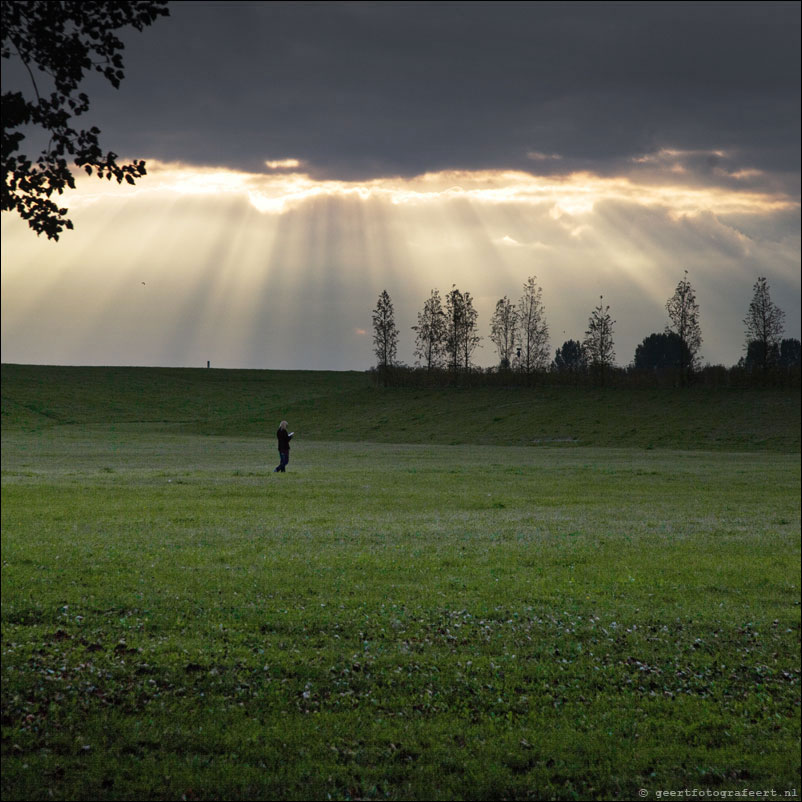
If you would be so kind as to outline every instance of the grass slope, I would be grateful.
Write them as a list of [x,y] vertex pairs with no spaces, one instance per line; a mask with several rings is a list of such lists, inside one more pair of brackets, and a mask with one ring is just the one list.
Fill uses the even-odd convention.
[[2,365],[2,417],[4,429],[37,429],[59,424],[101,424],[204,434],[273,436],[279,419],[286,418],[300,435],[311,440],[508,445],[558,444],[721,450],[770,450],[792,454],[800,449],[800,390],[585,388],[568,387],[419,390],[376,388],[364,373],[132,368],[74,368]]
[[[704,393],[628,396],[622,391],[394,392],[371,388],[362,374],[3,367],[2,799],[628,799],[689,787],[717,793],[800,787],[799,393]],[[581,445],[530,448],[533,439],[584,404]],[[275,422],[284,415],[301,432],[287,473],[275,475]],[[661,446],[693,443],[694,451]]]

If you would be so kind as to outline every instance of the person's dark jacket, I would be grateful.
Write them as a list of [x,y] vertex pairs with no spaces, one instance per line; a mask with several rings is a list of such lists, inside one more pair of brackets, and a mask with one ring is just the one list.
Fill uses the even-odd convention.
[[278,444],[278,448],[279,452],[288,452],[290,449],[290,436],[288,432],[284,429],[279,428],[277,432]]

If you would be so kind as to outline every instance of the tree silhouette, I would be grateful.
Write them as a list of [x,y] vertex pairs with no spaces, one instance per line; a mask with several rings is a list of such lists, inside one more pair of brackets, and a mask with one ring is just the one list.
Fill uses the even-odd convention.
[[777,363],[780,357],[780,345],[784,329],[784,312],[771,300],[768,283],[766,277],[759,277],[753,287],[753,297],[749,305],[747,314],[743,321],[746,327],[746,337],[745,348],[747,352],[747,364],[751,362],[760,368],[765,375],[771,366]]
[[491,322],[491,332],[490,339],[497,347],[501,369],[510,369],[518,336],[518,311],[506,295],[498,301]]
[[398,329],[395,323],[393,304],[387,291],[383,290],[379,297],[372,316],[374,331],[373,343],[379,370],[385,370],[396,363]]
[[683,357],[683,344],[678,334],[672,331],[661,333],[652,333],[637,346],[634,357],[634,366],[636,370],[657,371],[671,369],[681,369],[683,362],[687,363],[689,358],[687,354]]
[[473,306],[473,300],[469,292],[463,293],[452,284],[452,290],[446,295],[446,337],[445,341],[449,368],[456,373],[461,367],[467,372],[471,367],[471,357],[481,338],[477,334],[477,321],[478,315]]
[[604,383],[607,372],[614,362],[615,356],[613,337],[613,327],[616,321],[612,319],[609,313],[609,306],[604,307],[603,296],[600,296],[600,303],[591,313],[583,344],[590,360],[591,365]]
[[564,373],[579,373],[583,372],[587,369],[588,361],[588,355],[581,341],[567,340],[557,349],[552,365],[553,370]]
[[461,345],[463,366],[466,372],[470,370],[472,366],[472,355],[482,338],[478,334],[477,322],[478,314],[473,305],[473,299],[470,293],[466,291],[463,296],[465,308],[464,326]]
[[426,366],[427,370],[443,366],[445,359],[446,317],[438,290],[433,289],[422,310],[417,317],[417,325],[410,328],[416,332],[416,345],[414,355]]
[[542,301],[542,289],[536,284],[536,276],[531,276],[524,285],[524,293],[518,303],[518,311],[520,355],[516,355],[515,364],[519,369],[528,374],[540,369],[544,369],[549,363],[549,331]]
[[[31,80],[27,98],[23,91],[4,91],[2,95],[2,155],[4,178],[1,210],[17,212],[35,232],[56,240],[64,229],[73,229],[73,224],[66,216],[67,208],[60,208],[51,198],[76,185],[69,161],[89,174],[134,184],[136,179],[146,174],[144,161],[118,165],[116,154],[110,151],[104,155],[98,140],[100,129],[76,130],[71,127],[71,118],[85,113],[89,107],[89,97],[78,89],[87,71],[98,71],[117,89],[124,76],[121,52],[125,47],[114,31],[129,25],[140,31],[161,16],[169,14],[166,1],[98,3],[36,0],[2,2],[2,59],[19,58]],[[26,135],[21,128],[39,128],[48,137],[48,144],[34,163],[21,149]]]
[[780,345],[780,363],[783,367],[790,368],[799,368],[802,354],[802,345],[798,339],[792,338],[788,339],[783,339]]
[[683,385],[687,384],[691,374],[697,367],[699,358],[698,352],[702,342],[701,330],[699,324],[699,309],[694,290],[687,277],[688,273],[686,269],[685,276],[678,284],[674,294],[666,303],[666,308],[670,322],[666,329],[667,333],[672,331],[678,335],[682,343],[680,369],[680,380]]
[[760,371],[764,378],[767,373],[769,368],[778,365],[781,359],[779,344],[775,343],[766,344],[765,342],[758,340],[750,340],[746,346],[746,355],[738,362],[750,372]]

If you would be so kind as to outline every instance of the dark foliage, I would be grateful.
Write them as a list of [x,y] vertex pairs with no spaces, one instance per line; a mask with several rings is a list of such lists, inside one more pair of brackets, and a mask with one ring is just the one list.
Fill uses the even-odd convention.
[[[153,0],[149,2],[61,2],[37,0],[2,2],[2,59],[18,58],[29,72],[31,98],[19,91],[5,91],[2,96],[2,155],[4,178],[1,210],[17,212],[35,232],[56,240],[64,229],[73,229],[73,224],[51,197],[75,186],[70,161],[90,175],[132,183],[146,173],[144,160],[118,165],[116,154],[110,151],[104,154],[99,143],[100,129],[78,130],[72,127],[72,120],[89,110],[89,97],[78,89],[87,72],[98,71],[117,89],[124,76],[122,56],[123,44],[114,32],[129,25],[141,31],[161,16],[169,14],[166,0]],[[23,150],[27,128],[40,129],[50,140],[35,162]]]
[[743,367],[750,372],[757,370],[766,371],[778,365],[780,360],[780,349],[778,343],[769,343],[759,340],[753,340],[748,343],[746,356],[743,359]]
[[555,358],[552,364],[552,369],[559,372],[578,373],[586,371],[588,366],[588,357],[584,347],[580,341],[570,340],[566,340],[561,347],[556,350]]
[[785,376],[800,369],[800,352],[801,348],[799,340],[793,338],[767,344],[761,340],[753,340],[748,343],[746,356],[740,359],[737,367],[749,374],[761,374],[773,384],[779,376]]
[[[385,368],[374,368],[369,371],[375,384],[387,387],[422,389],[471,388],[495,387],[598,386],[600,377],[590,368],[583,371],[538,371],[530,373],[498,367],[456,373],[448,368],[429,369],[396,364]],[[800,364],[774,370],[766,378],[760,371],[748,371],[741,361],[740,365],[729,368],[722,365],[704,365],[693,374],[692,386],[728,388],[800,388]],[[604,386],[611,388],[667,388],[681,385],[679,371],[675,369],[648,371],[611,366],[605,371]]]
[[780,353],[779,360],[780,366],[787,369],[800,368],[802,345],[798,339],[792,338],[788,339],[783,339],[780,345]]
[[671,330],[663,333],[653,333],[647,337],[637,346],[634,359],[635,370],[655,371],[671,369],[680,370],[684,364],[689,364],[691,357],[687,349],[679,335]]

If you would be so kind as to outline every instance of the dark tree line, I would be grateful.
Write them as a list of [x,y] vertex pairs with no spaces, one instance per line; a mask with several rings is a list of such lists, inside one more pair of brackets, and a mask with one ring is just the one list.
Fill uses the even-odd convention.
[[[392,303],[386,290],[382,292],[373,315],[375,354],[386,384],[392,369],[423,370],[428,375],[445,373],[454,379],[459,375],[495,373],[502,378],[543,376],[549,374],[577,377],[587,376],[602,384],[623,373],[670,377],[685,387],[702,374],[700,349],[702,338],[696,294],[686,272],[665,306],[668,319],[664,331],[650,334],[637,346],[632,363],[625,369],[615,366],[614,328],[616,323],[602,297],[590,314],[583,339],[567,339],[549,359],[549,331],[541,289],[534,276],[528,279],[516,304],[506,296],[498,300],[490,322],[490,340],[498,351],[498,366],[484,371],[473,363],[472,355],[482,339],[478,333],[478,318],[471,295],[453,286],[443,302],[437,288],[432,290],[414,324],[416,368],[410,369],[397,363],[398,330],[395,324]],[[766,381],[779,371],[800,371],[800,341],[795,339],[783,339],[784,314],[771,299],[766,277],[759,277],[753,288],[753,295],[745,319],[745,355],[733,369],[749,375],[760,375]]]

